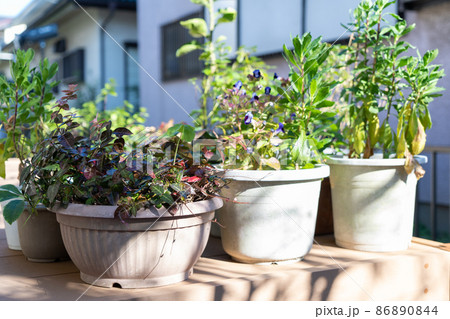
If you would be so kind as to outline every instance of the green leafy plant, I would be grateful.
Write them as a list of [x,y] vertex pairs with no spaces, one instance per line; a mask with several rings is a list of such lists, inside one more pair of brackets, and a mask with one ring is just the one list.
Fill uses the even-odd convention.
[[51,207],[58,205],[65,207],[72,202],[91,205],[117,205],[117,217],[121,219],[134,214],[140,209],[153,205],[159,208],[164,206],[172,213],[176,212],[179,205],[208,198],[214,196],[224,184],[219,177],[215,177],[213,168],[204,160],[194,164],[191,143],[195,136],[194,128],[185,124],[177,124],[168,129],[165,134],[158,133],[151,137],[147,136],[138,148],[130,147],[126,141],[133,133],[125,127],[113,128],[111,122],[95,119],[91,121],[87,132],[76,130],[79,125],[76,114],[69,112],[69,101],[76,98],[76,86],[70,86],[64,92],[64,96],[55,103],[51,117],[56,127],[40,144],[30,160],[26,160],[20,180],[22,188],[20,194],[11,184],[0,191],[1,201],[15,197],[14,202],[16,206],[10,208],[5,215],[5,220],[10,223],[20,215],[17,208],[27,202],[33,211],[38,203]]
[[[383,12],[396,1],[379,0],[373,1],[363,0],[354,11],[354,21],[347,25],[352,34],[348,48],[344,53],[347,65],[351,73],[351,78],[343,92],[348,105],[345,115],[348,119],[344,134],[348,143],[349,157],[368,158],[374,154],[374,150],[379,149],[386,158],[394,153],[397,158],[407,158],[407,165],[411,170],[412,156],[421,153],[424,148],[426,140],[425,132],[432,124],[428,106],[443,88],[437,86],[438,80],[445,75],[440,66],[430,64],[438,55],[438,50],[427,51],[422,57],[418,52],[416,57],[407,54],[413,46],[401,39],[414,29],[414,25],[408,26],[406,22],[395,14]],[[397,117],[397,127],[395,128],[390,120],[393,115]],[[389,25],[385,15],[396,20],[395,24]]]
[[286,128],[291,131],[291,136],[297,140],[292,150],[293,160],[302,166],[311,162],[311,150],[319,159],[324,149],[330,145],[336,137],[337,127],[334,123],[336,115],[334,107],[335,103],[331,98],[331,94],[337,83],[327,75],[334,66],[327,63],[331,49],[330,45],[321,41],[321,37],[313,39],[310,33],[306,33],[301,37],[297,36],[292,39],[293,50],[288,49],[284,44],[283,49],[284,56],[290,67],[289,81],[291,85],[286,88],[280,85],[276,86],[280,97],[279,104],[285,118],[291,117]]
[[[242,78],[242,74],[249,74],[256,69],[266,71],[272,68],[264,63],[265,62],[253,54],[255,49],[248,49],[242,46],[235,53],[235,58],[231,60],[231,48],[222,42],[217,42],[217,58],[218,62],[214,75],[207,65],[202,72],[211,76],[211,86],[209,92],[197,84],[197,79],[193,77],[190,81],[195,87],[197,92],[200,92],[200,101],[204,101],[205,96],[210,103],[207,106],[206,118],[204,115],[204,109],[200,108],[191,112],[191,116],[196,120],[196,128],[201,129],[207,128],[210,130],[215,130],[217,125],[221,123],[225,120],[223,112],[220,108],[217,103],[214,103],[215,98],[228,89],[230,85],[236,82]],[[205,122],[204,125],[200,123]],[[205,118],[205,121],[201,119]]]
[[[216,77],[226,70],[230,62],[228,58],[230,48],[225,45],[225,38],[221,36],[214,40],[214,32],[217,26],[221,24],[231,22],[236,19],[237,13],[234,9],[230,8],[215,9],[214,0],[191,0],[191,2],[202,6],[208,11],[209,23],[204,19],[200,18],[194,18],[179,23],[188,30],[190,35],[196,39],[185,44],[178,49],[176,55],[179,57],[196,50],[201,50],[200,60],[204,62],[203,76],[201,80],[201,85],[196,87],[200,90],[200,109],[191,113],[195,120],[195,125],[205,130],[210,124],[211,117],[214,117],[215,112],[212,112],[210,108],[214,97],[214,88],[217,86]],[[195,84],[197,79],[190,80]]]
[[54,97],[51,90],[59,83],[52,80],[58,69],[57,63],[50,65],[47,58],[40,62],[39,67],[32,67],[32,63],[34,56],[34,51],[30,49],[26,51],[18,50],[15,54],[15,60],[10,63],[10,70],[12,81],[8,81],[4,76],[0,76],[0,128],[6,133],[6,137],[1,139],[0,150],[0,177],[5,177],[5,161],[12,156],[19,158],[22,164],[26,158],[30,155],[33,148],[44,136],[50,114],[46,106]]
[[335,112],[329,109],[325,112],[323,110],[331,107],[335,104],[329,99],[334,83],[326,78],[326,69],[324,63],[328,56],[329,46],[321,42],[321,38],[313,39],[309,33],[301,37],[297,36],[292,40],[294,49],[290,50],[284,45],[285,57],[291,67],[289,78],[282,78],[275,73],[272,80],[265,71],[256,70],[245,79],[237,81],[231,89],[217,98],[217,104],[221,109],[223,120],[218,126],[223,149],[224,168],[257,169],[288,169],[311,168],[321,161],[321,152],[331,141],[333,136],[329,126],[334,123]]
[[194,160],[192,143],[195,137],[195,131],[193,127],[186,124],[175,124],[162,135],[141,145],[152,154],[151,160],[152,168],[150,174],[142,173],[128,185],[130,190],[119,202],[118,212],[127,212],[133,214],[141,208],[147,208],[154,204],[158,208],[164,206],[172,214],[176,213],[180,204],[202,200],[213,197],[220,197],[218,194],[221,188],[225,186],[226,182],[216,174],[216,170],[209,164],[206,155],[198,162]]
[[103,111],[98,111],[98,106],[101,105],[106,104],[109,96],[117,96],[117,93],[115,89],[116,85],[114,79],[110,79],[101,90],[100,92],[94,100],[88,101],[83,103],[80,108],[71,108],[71,112],[75,113],[84,120],[79,122],[84,130],[88,130],[89,123],[96,118],[99,121],[111,121],[113,129],[120,127],[128,127],[133,133],[137,133],[143,129],[147,114],[146,113],[145,108],[140,108],[137,113],[135,106],[127,101],[123,101],[125,105]]
[[224,168],[259,169],[269,168],[280,169],[280,161],[286,149],[279,136],[285,134],[283,123],[279,122],[276,116],[275,104],[278,98],[270,93],[271,89],[267,80],[268,76],[260,70],[256,70],[246,78],[248,79],[239,80],[229,89],[217,98],[216,102],[222,113],[223,121],[217,124],[220,136],[218,140],[222,142],[218,148],[222,155]]

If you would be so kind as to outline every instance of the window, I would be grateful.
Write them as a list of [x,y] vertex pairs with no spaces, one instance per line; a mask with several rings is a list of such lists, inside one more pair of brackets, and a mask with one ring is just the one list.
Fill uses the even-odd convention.
[[58,77],[61,81],[68,84],[84,82],[84,49],[80,49],[68,54],[62,58],[62,63],[60,63],[60,67]]
[[139,105],[139,68],[135,61],[138,61],[138,48],[137,43],[125,43],[125,50],[128,54],[125,53],[125,89],[125,99],[129,102],[135,106],[136,111],[138,111]]
[[[190,77],[200,74],[203,67],[203,62],[199,60],[200,52],[199,50],[194,51],[179,58],[176,57],[176,52],[178,48],[194,39],[185,28],[180,25],[180,21],[182,21],[194,18],[203,18],[204,14],[202,10],[193,14],[184,17],[174,22],[165,25],[161,27],[162,50],[162,77],[164,81],[174,79]],[[195,39],[201,43],[201,38]]]

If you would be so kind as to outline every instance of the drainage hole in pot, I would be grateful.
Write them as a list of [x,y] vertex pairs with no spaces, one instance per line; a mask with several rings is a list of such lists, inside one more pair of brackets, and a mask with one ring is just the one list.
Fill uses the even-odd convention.
[[112,286],[112,287],[117,288],[122,288],[122,286],[118,283],[114,283]]

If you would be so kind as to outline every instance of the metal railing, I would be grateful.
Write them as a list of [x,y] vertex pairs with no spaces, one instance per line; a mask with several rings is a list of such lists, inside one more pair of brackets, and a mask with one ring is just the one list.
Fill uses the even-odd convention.
[[[430,224],[431,238],[429,239],[436,240],[437,238],[437,227],[438,223],[437,216],[437,205],[438,207],[437,188],[438,184],[437,183],[438,172],[437,167],[437,160],[438,154],[450,154],[450,146],[427,146],[423,153],[432,154],[429,158],[429,168],[426,173],[429,174],[430,178],[429,192],[430,196],[429,207],[430,217]],[[420,237],[419,228],[420,221],[419,220],[419,205],[420,201],[419,194],[419,188],[418,186],[416,197],[416,211],[414,225],[414,235]],[[448,216],[449,220],[447,229],[450,234],[450,202],[449,202],[448,211]],[[450,201],[450,173],[447,177],[447,182],[449,186],[449,201]],[[449,166],[450,164],[450,159],[449,161]],[[450,170],[450,165],[449,167],[449,172]]]

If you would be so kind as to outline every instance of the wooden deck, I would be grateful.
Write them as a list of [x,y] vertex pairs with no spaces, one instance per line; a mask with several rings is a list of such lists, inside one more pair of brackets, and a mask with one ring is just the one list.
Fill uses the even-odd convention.
[[343,301],[363,300],[374,301],[399,300],[422,300],[449,301],[449,277],[450,253],[442,249],[439,243],[415,239],[411,248],[407,251],[392,253],[371,253],[348,250],[337,247],[332,236],[318,236],[311,251],[303,261],[286,265],[248,265],[235,262],[222,250],[220,238],[210,237],[207,248],[194,269],[194,274],[186,281],[163,287],[139,289],[101,288],[83,283],[80,279],[78,270],[71,261],[48,263],[35,263],[27,261],[21,252],[8,249],[5,236],[4,225],[0,222],[0,300],[42,301],[73,300],[149,300],[169,301],[194,300],[198,301],[221,300],[233,301],[256,300],[311,300],[322,301],[326,300]]

